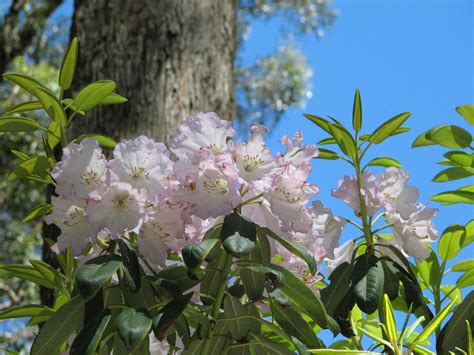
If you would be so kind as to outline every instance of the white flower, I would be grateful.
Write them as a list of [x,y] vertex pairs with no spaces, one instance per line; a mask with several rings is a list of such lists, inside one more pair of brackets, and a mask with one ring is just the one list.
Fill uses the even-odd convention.
[[114,158],[110,162],[110,169],[114,176],[114,180],[129,183],[133,188],[138,189],[145,188],[150,195],[161,192],[166,184],[166,179],[172,168],[172,163],[169,157],[169,153],[165,145],[154,141],[144,136],[140,136],[134,140],[128,141],[124,140],[115,147],[114,152]]
[[262,179],[272,173],[275,169],[275,161],[270,151],[265,144],[263,136],[268,130],[263,126],[255,124],[251,126],[251,134],[248,143],[238,142],[235,145],[235,152],[234,154],[237,167],[239,171],[239,176],[244,180],[249,183],[253,181]]
[[297,166],[301,165],[303,163],[310,163],[311,159],[318,156],[319,152],[315,145],[303,145],[303,135],[301,131],[293,133],[292,139],[286,135],[281,138],[280,141],[281,144],[286,146],[287,150],[284,154],[280,153],[277,154],[277,157],[281,165],[285,165],[291,163]]
[[356,244],[354,240],[349,240],[334,250],[334,257],[324,259],[327,263],[327,275],[329,275],[341,264],[345,262],[351,262],[354,251],[356,247]]
[[56,192],[63,196],[69,196],[73,194],[77,197],[82,199],[87,198],[90,193],[94,191],[102,192],[106,188],[107,172],[107,163],[96,140],[91,138],[86,138],[80,144],[70,143],[63,151],[63,158],[53,169],[51,174],[57,183]]
[[232,137],[234,134],[231,121],[221,120],[214,112],[200,113],[193,117],[187,117],[179,127],[179,135],[171,142],[171,150],[178,158],[191,160],[196,153],[203,149],[210,149],[215,155],[219,155],[228,152],[227,139]]
[[419,192],[417,188],[407,185],[407,181],[409,176],[405,170],[391,167],[384,173],[379,176],[379,181],[378,190],[379,198],[382,202],[385,208],[389,211],[396,211],[406,218],[412,213],[416,212],[417,208],[415,203],[419,197]]
[[57,227],[61,229],[61,234],[58,238],[57,243],[53,246],[53,250],[58,253],[62,252],[70,246],[72,250],[73,256],[77,256],[81,254],[88,242],[94,243],[96,239],[99,229],[96,225],[89,223],[86,219],[86,213],[85,211],[86,205],[85,201],[74,198],[58,197],[52,196],[51,201],[53,208],[52,213],[44,217],[45,222],[49,224],[54,223]]
[[90,222],[98,225],[103,228],[105,228],[111,233],[112,237],[118,237],[128,232],[133,231],[137,233],[145,213],[146,192],[144,190],[138,191],[129,184],[119,182],[115,182],[110,185],[99,200],[91,200],[86,209],[87,217]]

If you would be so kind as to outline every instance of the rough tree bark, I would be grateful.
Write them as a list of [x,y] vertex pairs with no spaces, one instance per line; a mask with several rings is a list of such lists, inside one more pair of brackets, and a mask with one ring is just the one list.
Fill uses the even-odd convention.
[[[236,30],[237,0],[76,0],[71,36],[77,36],[80,44],[80,51],[73,91],[77,92],[80,88],[93,81],[103,79],[111,79],[117,82],[117,92],[130,100],[125,104],[96,108],[84,118],[77,117],[70,135],[75,136],[85,132],[95,132],[108,135],[116,139],[131,138],[144,134],[159,141],[168,142],[175,132],[178,124],[186,116],[202,111],[214,111],[223,118],[232,119],[234,111],[233,76],[237,35]],[[44,289],[41,294],[43,304],[52,304],[52,291]],[[58,229],[45,226],[44,235],[51,239],[57,238]],[[54,264],[54,257],[45,245],[43,253],[44,260]]]

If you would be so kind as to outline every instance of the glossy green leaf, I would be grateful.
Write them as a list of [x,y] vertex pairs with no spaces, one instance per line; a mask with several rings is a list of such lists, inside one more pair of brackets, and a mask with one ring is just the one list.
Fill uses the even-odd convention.
[[226,324],[229,331],[232,337],[236,342],[247,337],[250,330],[249,322],[242,318],[240,319],[236,317],[247,315],[242,304],[237,298],[230,295],[227,295],[224,300],[224,310],[225,318],[236,318],[235,320],[231,321]]
[[356,144],[353,138],[348,131],[341,126],[337,125],[331,125],[329,127],[338,145],[343,153],[353,158],[357,155],[357,149]]
[[373,143],[378,144],[382,142],[387,138],[391,136],[409,117],[411,113],[406,112],[393,117],[381,125],[373,132],[369,138],[369,141]]
[[444,170],[438,173],[432,180],[434,182],[444,182],[461,179],[468,177],[470,177],[474,175],[474,168],[457,167],[453,167]]
[[442,276],[440,267],[436,253],[432,249],[428,258],[422,261],[416,261],[417,270],[423,281],[428,285],[438,285],[441,281]]
[[465,226],[459,225],[451,225],[444,230],[438,244],[438,254],[442,260],[449,260],[454,258],[459,252],[462,248],[466,234]]
[[429,340],[429,338],[441,324],[443,321],[451,311],[455,304],[455,300],[453,300],[437,314],[435,316],[424,328],[422,332],[416,337],[413,343],[417,344]]
[[85,87],[78,93],[74,99],[73,104],[77,110],[87,111],[95,107],[100,104],[104,101],[106,97],[113,93],[117,85],[113,81],[105,80],[101,80],[90,84]]
[[92,355],[97,354],[97,349],[101,340],[112,317],[111,311],[107,309],[101,312],[97,318],[89,324],[86,325],[79,333],[75,338],[71,346],[70,351],[70,355]]
[[90,260],[85,263],[78,268],[75,274],[79,292],[83,298],[87,299],[93,297],[101,288],[107,284],[118,269],[122,264],[122,259],[117,255],[103,255]]
[[36,206],[28,212],[26,216],[24,217],[23,222],[24,223],[31,221],[44,216],[52,211],[52,205],[47,203]]
[[393,167],[401,168],[403,167],[401,163],[396,160],[392,158],[386,157],[378,157],[373,159],[366,165],[370,166],[374,166]]
[[293,353],[283,346],[270,340],[266,337],[262,335],[259,335],[251,334],[251,338],[254,340],[256,344],[264,350],[259,353],[263,354],[274,355],[289,355],[293,354]]
[[37,87],[35,90],[35,94],[38,98],[49,117],[54,121],[58,123],[63,126],[66,126],[67,121],[67,117],[64,108],[58,98],[55,97],[49,90],[42,87]]
[[122,257],[123,265],[123,270],[125,282],[132,292],[137,292],[141,285],[141,281],[140,268],[138,258],[134,251],[131,250],[125,241],[121,240],[118,240],[118,244],[120,253]]
[[456,111],[470,124],[473,126],[474,126],[474,105],[472,104],[468,104],[464,105],[461,105],[457,107],[456,106]]
[[440,145],[450,148],[465,148],[469,146],[472,142],[472,138],[471,134],[462,128],[458,126],[454,125],[443,125],[434,128],[428,131],[426,135],[427,139]]
[[[407,132],[411,130],[411,128],[407,127],[398,127],[390,136],[390,137],[396,135],[401,134]],[[366,134],[359,136],[359,140],[362,141],[369,141],[370,135]]]
[[7,277],[15,277],[19,278],[23,280],[29,281],[39,285],[43,287],[52,289],[56,288],[56,285],[48,279],[46,278],[37,270],[34,267],[20,264],[10,264],[8,265],[0,265],[0,269],[7,273]]
[[55,310],[49,307],[42,305],[28,304],[30,305],[13,306],[8,308],[0,313],[0,320],[10,319],[15,318],[29,317],[38,316],[50,316],[54,314]]
[[201,299],[204,304],[213,304],[219,290],[222,281],[224,277],[227,277],[227,275],[224,276],[222,271],[225,265],[227,253],[221,249],[218,254],[207,266],[205,270],[205,275],[200,283],[200,287]]
[[192,288],[198,284],[199,280],[194,280],[189,278],[188,271],[186,267],[179,265],[173,265],[165,268],[161,270],[157,273],[157,278],[160,279],[175,283],[178,288],[180,293],[182,293]]
[[128,351],[136,349],[148,335],[152,326],[152,321],[145,310],[137,310],[133,308],[127,308],[118,315],[115,321],[115,328],[118,334],[123,341]]
[[461,203],[474,204],[474,192],[456,190],[458,191],[449,191],[440,193],[431,197],[430,200],[432,201],[439,202],[443,204],[448,204]]
[[[425,131],[427,132],[424,132],[417,137],[412,144],[412,148],[420,147],[425,146],[435,145],[436,143],[427,138],[428,132],[430,131]],[[433,128],[434,129],[437,127]]]
[[77,137],[75,140],[78,143],[82,141],[83,139],[88,138],[92,138],[96,139],[99,144],[103,147],[108,148],[114,148],[117,144],[117,142],[111,138],[107,136],[100,134],[90,133],[86,133],[88,134],[83,134]]
[[84,301],[81,297],[76,296],[57,310],[45,324],[41,328],[37,337],[36,337],[31,349],[31,355],[56,354],[61,346],[69,339],[70,335],[80,330],[83,326]]
[[470,154],[462,151],[451,151],[444,154],[444,156],[449,160],[454,163],[458,166],[465,167],[474,167],[474,154]]
[[274,319],[283,329],[286,332],[290,335],[295,337],[301,341],[307,346],[311,348],[323,348],[321,341],[317,338],[312,329],[302,317],[299,313],[292,308],[287,306],[282,306],[277,302],[272,302],[272,314]]
[[336,152],[326,149],[319,148],[319,153],[317,157],[315,158],[319,159],[334,160],[335,160],[339,159],[339,155]]
[[14,116],[10,117],[6,116],[7,117],[0,117],[0,132],[33,132],[38,130],[43,127],[37,122],[31,119],[23,117],[18,117]]
[[115,93],[111,93],[99,104],[103,105],[107,105],[118,104],[124,103],[128,101],[128,99],[120,95]]
[[183,259],[186,265],[189,269],[193,271],[199,268],[213,248],[219,243],[219,239],[207,239],[195,244],[188,244],[182,248],[182,253]]
[[[264,288],[265,277],[261,274],[246,268],[241,268],[240,275],[244,289],[246,294],[250,300],[256,300],[260,299],[263,294]],[[260,237],[256,243],[256,247],[247,255],[240,258],[241,261],[246,261],[261,264],[263,263],[262,248],[262,242]]]
[[221,232],[221,238],[224,242],[226,238],[233,236],[237,233],[241,236],[255,243],[256,237],[256,225],[252,222],[243,217],[236,213],[230,213],[232,214],[225,216]]
[[451,271],[456,272],[463,272],[471,270],[471,269],[474,270],[474,259],[465,259],[467,260],[462,260],[456,263],[451,269]]
[[317,269],[317,264],[313,257],[304,249],[297,244],[293,243],[286,239],[279,236],[268,228],[264,227],[258,228],[264,233],[271,238],[275,240],[293,254],[301,259],[306,262],[312,275],[314,275]]
[[349,355],[375,355],[380,353],[375,352],[359,350],[349,350],[329,349],[308,349],[308,352],[312,354],[328,354]]
[[226,251],[236,257],[240,257],[242,255],[248,255],[255,247],[255,242],[254,242],[247,238],[242,236],[237,232],[235,234],[227,237],[222,243],[223,246]]
[[400,285],[400,278],[399,274],[400,272],[395,263],[389,258],[381,258],[380,261],[383,268],[384,274],[384,287],[383,285],[384,290],[383,292],[388,295],[390,300],[394,300],[398,297],[399,293]]
[[455,352],[456,347],[467,351],[467,341],[468,337],[466,324],[465,321],[467,320],[472,324],[474,321],[474,291],[471,291],[465,298],[461,304],[456,307],[451,318],[446,324],[438,335],[436,343],[437,351],[440,354],[449,353],[449,351]]
[[5,112],[9,115],[15,113],[27,112],[41,109],[43,108],[42,104],[38,101],[34,101],[30,102],[27,102],[21,103],[12,107]]
[[360,93],[359,89],[356,89],[353,106],[352,122],[354,130],[358,132],[361,129],[362,125],[362,105],[361,100]]
[[327,287],[321,290],[321,298],[326,308],[327,312],[331,315],[335,313],[338,306],[343,299],[350,286],[352,274],[352,265],[346,262],[344,262],[337,267],[329,276],[330,283]]
[[386,329],[386,334],[388,339],[394,348],[398,347],[397,346],[397,334],[395,318],[394,312],[388,295],[384,294],[383,299],[383,315],[382,319]]
[[374,312],[380,304],[383,291],[384,274],[382,266],[376,256],[365,254],[358,257],[354,265],[352,280],[354,287],[354,291],[357,304],[361,310],[369,314]]
[[326,138],[321,140],[317,142],[317,145],[322,145],[337,144],[336,140],[332,137],[328,138]]
[[44,177],[48,176],[49,172],[48,171],[51,167],[51,162],[45,157],[41,156],[37,156],[29,159],[21,163],[11,172],[7,178],[8,183],[9,182],[25,178],[31,175],[37,175],[44,178]]
[[331,124],[330,122],[325,119],[318,116],[313,115],[309,114],[305,114],[303,115],[322,129],[328,133],[332,136],[333,134],[330,128]]
[[19,86],[34,96],[36,96],[36,88],[39,87],[43,87],[44,89],[44,86],[36,80],[25,75],[16,73],[6,73],[4,74],[3,75],[4,79],[9,81]]
[[164,307],[160,309],[157,315],[153,318],[152,327],[154,333],[156,337],[160,340],[164,338],[165,334],[170,327],[176,322],[176,320],[182,313],[193,296],[192,291],[186,295],[179,297],[181,298],[174,299],[168,302]]
[[474,285],[474,269],[471,269],[463,274],[456,282],[456,286],[461,289],[472,286]]
[[58,83],[62,90],[66,90],[70,88],[74,77],[78,55],[78,42],[77,37],[74,37],[70,43],[67,49],[65,54],[60,68],[59,79]]

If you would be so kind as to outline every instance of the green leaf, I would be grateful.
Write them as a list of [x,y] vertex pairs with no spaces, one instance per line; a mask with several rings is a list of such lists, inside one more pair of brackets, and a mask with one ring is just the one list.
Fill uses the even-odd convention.
[[152,326],[152,321],[145,310],[137,310],[133,308],[127,308],[118,315],[115,321],[115,328],[118,334],[123,341],[128,351],[136,349],[148,335],[149,332]]
[[465,321],[467,320],[472,324],[474,321],[474,291],[471,291],[466,297],[461,304],[458,305],[454,311],[452,316],[439,334],[436,342],[437,352],[440,354],[448,354],[449,351],[456,352],[455,347],[468,351],[467,344],[468,335]]
[[474,192],[466,191],[462,191],[456,190],[458,191],[449,191],[440,193],[431,197],[430,200],[444,204],[464,203],[473,204],[474,202]]
[[347,130],[341,126],[337,125],[330,125],[330,129],[338,145],[343,153],[353,158],[357,155],[357,147],[355,142],[353,138]]
[[73,355],[83,354],[86,355],[95,355],[100,341],[112,317],[111,311],[107,309],[107,310],[102,311],[98,317],[84,328],[79,333],[75,338],[71,346],[70,350],[70,354]]
[[0,269],[6,272],[8,277],[15,277],[19,278],[23,280],[29,281],[44,287],[47,288],[53,289],[57,286],[48,279],[44,277],[42,273],[41,273],[33,267],[28,266],[19,264],[12,264],[8,265],[0,265]]
[[60,141],[61,134],[61,128],[60,124],[55,121],[51,121],[49,125],[48,126],[47,138],[47,142],[50,148],[54,149]]
[[115,93],[112,93],[110,94],[99,104],[104,105],[119,104],[124,103],[128,101],[128,99],[120,95]]
[[51,212],[52,210],[52,205],[50,204],[45,203],[37,206],[31,209],[27,214],[22,221],[24,223],[34,220],[43,216]]
[[[250,300],[256,300],[260,299],[263,293],[264,289],[264,285],[265,279],[264,275],[245,268],[240,269],[240,275],[244,289],[246,294]],[[256,263],[261,264],[263,263],[262,250],[262,242],[260,236],[256,243],[256,247],[247,255],[240,258],[241,261],[247,261]]]
[[393,117],[381,125],[373,132],[369,138],[369,141],[373,143],[378,144],[385,140],[387,138],[391,136],[409,117],[411,113],[406,112]]
[[31,349],[31,355],[56,354],[61,346],[67,341],[71,334],[79,331],[83,326],[84,301],[81,297],[77,296],[67,303],[60,307],[40,329],[38,336],[36,337]]
[[474,269],[471,269],[463,274],[457,281],[456,284],[457,287],[461,289],[474,285]]
[[463,167],[474,167],[474,154],[470,154],[462,151],[451,151],[446,153],[445,152],[444,157],[445,157],[455,164],[455,165]]
[[457,167],[453,167],[441,171],[431,180],[434,182],[444,182],[461,179],[464,178],[469,177],[474,175],[474,168]]
[[443,125],[434,128],[428,131],[426,135],[427,139],[440,145],[450,148],[465,148],[469,146],[472,142],[472,138],[471,134],[462,128],[458,126],[454,125]]
[[25,75],[16,73],[6,73],[4,74],[3,75],[4,79],[10,81],[19,86],[34,96],[36,96],[36,88],[38,87],[42,87],[46,89],[43,85],[36,80]]
[[256,225],[252,222],[243,217],[236,213],[230,213],[232,214],[225,216],[221,232],[221,238],[223,241],[227,238],[237,233],[255,243],[256,237]]
[[369,314],[374,312],[378,307],[382,298],[384,275],[383,268],[378,259],[378,258],[372,255],[364,254],[356,259],[353,270],[352,282],[353,282],[356,301],[357,304],[361,310]]
[[250,334],[251,338],[255,340],[259,347],[263,349],[264,350],[259,353],[265,354],[272,355],[289,355],[293,354],[293,353],[283,346],[268,339],[265,336],[261,335]]
[[238,231],[235,234],[226,238],[225,239],[222,244],[225,250],[230,254],[236,257],[240,257],[242,255],[248,255],[255,247],[255,243],[249,239],[240,235]]
[[40,129],[43,127],[38,123],[31,119],[23,117],[17,117],[15,116],[9,117],[0,117],[0,132],[32,132]]
[[78,268],[75,274],[79,292],[83,298],[88,299],[92,297],[106,284],[107,284],[118,269],[122,264],[122,259],[117,255],[103,255],[90,260]]
[[474,259],[468,259],[460,261],[454,265],[451,269],[451,271],[456,272],[463,272],[468,271],[472,269],[474,269]]
[[12,107],[5,112],[9,115],[15,113],[27,112],[41,109],[43,108],[42,104],[38,101],[31,101],[33,102],[29,102],[21,103]]
[[391,301],[395,300],[399,296],[400,283],[400,279],[399,270],[394,262],[389,258],[383,257],[380,259],[384,272],[384,293],[388,295]]
[[35,95],[39,100],[44,108],[49,117],[54,121],[63,126],[66,126],[67,121],[67,117],[64,108],[58,98],[55,97],[49,90],[42,87],[37,87],[35,90]]
[[139,262],[135,252],[130,249],[126,243],[122,240],[118,240],[119,251],[120,251],[122,257],[124,277],[127,285],[132,292],[137,292],[140,287],[141,283],[141,279]]
[[11,153],[17,158],[21,161],[24,161],[29,159],[30,157],[26,154],[22,152],[15,150],[11,150]]
[[322,129],[328,133],[332,136],[333,134],[330,128],[330,127],[332,124],[328,121],[325,119],[318,116],[313,115],[309,114],[304,114],[304,116],[310,120]]
[[227,275],[223,275],[223,269],[226,262],[226,258],[227,254],[224,250],[220,249],[217,255],[207,266],[205,270],[205,274],[200,284],[201,301],[205,304],[213,304],[217,295],[221,283],[224,277],[227,277]]
[[160,340],[164,338],[166,332],[176,321],[176,320],[182,313],[193,296],[192,291],[186,295],[182,296],[178,299],[174,299],[166,304],[158,313],[153,319],[152,326],[156,338]]
[[[249,326],[250,322],[243,319],[236,319],[231,321],[226,324],[228,329],[229,330],[233,340],[239,341],[247,337],[250,330]],[[225,318],[236,318],[241,316],[246,315],[246,313],[242,304],[237,298],[230,295],[227,295],[224,300],[224,312]]]
[[301,279],[286,269],[278,265],[272,265],[272,268],[280,272],[283,276],[285,281],[280,289],[286,297],[287,297],[296,305],[305,311],[317,324],[323,328],[332,328],[333,333],[335,333],[339,330],[334,328],[333,324],[330,324],[329,317],[323,303]]
[[422,261],[416,261],[417,270],[423,281],[428,285],[439,285],[442,278],[441,271],[437,256],[435,252],[432,249],[428,258]]
[[117,85],[113,81],[105,80],[101,80],[88,85],[81,90],[74,99],[73,104],[77,110],[87,111],[95,107],[100,104],[104,101],[106,97],[113,93]]
[[339,155],[336,152],[326,149],[319,148],[319,153],[317,157],[314,158],[320,159],[335,160],[339,159]]
[[272,314],[274,319],[283,329],[286,332],[290,335],[295,337],[304,343],[306,346],[314,348],[322,348],[324,347],[320,340],[316,337],[312,328],[310,328],[306,321],[302,318],[300,314],[292,308],[288,306],[286,307],[282,306],[277,302],[272,302]]
[[189,278],[187,268],[183,266],[179,265],[173,265],[160,270],[157,274],[157,278],[169,281],[175,282],[179,289],[180,293],[184,292],[192,288],[197,285],[199,281],[195,280]]
[[73,80],[76,67],[77,60],[78,54],[78,42],[77,37],[74,37],[68,47],[62,62],[59,75],[59,79],[58,83],[62,90],[66,90],[70,88]]
[[117,142],[111,138],[107,136],[101,134],[91,133],[86,133],[88,134],[83,134],[77,137],[74,141],[78,143],[82,141],[83,139],[88,138],[92,138],[96,139],[99,144],[103,147],[108,148],[114,148],[117,144]]
[[383,322],[385,325],[387,337],[390,342],[395,349],[397,346],[397,334],[395,318],[394,312],[388,295],[384,294],[383,307]]
[[9,307],[4,311],[0,313],[0,320],[16,318],[28,317],[39,316],[51,316],[56,311],[48,306],[31,304],[29,305],[25,305]]
[[360,130],[362,126],[362,105],[361,100],[360,93],[359,89],[356,89],[354,100],[353,109],[353,119],[352,121],[353,127],[356,132],[360,131]]
[[366,165],[370,166],[374,166],[393,167],[401,168],[403,167],[401,163],[396,160],[392,158],[386,157],[378,157],[373,159]]
[[346,262],[341,264],[330,274],[329,279],[331,281],[327,287],[321,290],[321,298],[325,306],[328,313],[332,315],[335,313],[337,308],[342,301],[344,297],[350,286],[352,274],[352,265]]
[[41,156],[35,156],[21,163],[11,172],[7,178],[7,181],[10,182],[25,178],[31,175],[36,175],[42,178],[46,178],[49,174],[49,170],[51,167],[51,163],[48,158]]
[[422,343],[430,339],[429,338],[441,324],[450,312],[454,305],[456,300],[453,300],[444,308],[426,325],[421,333],[417,336],[413,342],[415,344]]
[[185,263],[188,268],[192,271],[197,270],[204,261],[213,248],[219,243],[219,239],[207,239],[195,244],[188,244],[182,248],[182,256]]
[[350,355],[378,355],[379,353],[367,351],[359,350],[349,350],[329,349],[308,349],[309,353],[314,354],[329,354]]
[[321,140],[317,142],[317,145],[322,145],[337,144],[336,140],[332,137],[328,138],[326,138]]
[[306,250],[295,244],[286,239],[279,236],[268,228],[266,227],[259,227],[260,230],[265,234],[275,240],[293,254],[301,259],[306,262],[312,275],[316,273],[317,268],[317,264],[312,255],[309,254]]
[[[427,136],[429,131],[426,131],[418,136],[414,141],[412,144],[412,148],[420,147],[424,146],[435,145],[436,143],[428,139]],[[437,127],[433,128],[434,129]]]
[[62,285],[62,279],[58,271],[50,265],[40,260],[30,260],[30,262],[34,269],[35,269],[47,280],[52,284],[54,284],[59,289]]
[[438,251],[439,255],[442,260],[449,260],[454,258],[459,252],[462,248],[466,234],[466,230],[464,226],[460,225],[451,225],[444,230],[438,244]]
[[461,303],[462,298],[462,294],[461,289],[454,285],[442,285],[440,288],[445,295],[451,299],[456,299],[456,303]]
[[[411,130],[411,128],[405,127],[398,127],[390,136],[390,137],[396,135],[401,134],[407,132]],[[359,136],[359,141],[369,141],[370,135],[366,134]]]
[[468,104],[464,105],[461,105],[457,107],[456,106],[456,111],[470,124],[473,126],[474,126],[474,105],[472,104]]

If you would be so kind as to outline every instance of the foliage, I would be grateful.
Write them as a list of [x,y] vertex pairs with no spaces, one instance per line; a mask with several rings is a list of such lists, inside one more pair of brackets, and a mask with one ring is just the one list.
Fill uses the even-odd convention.
[[[381,347],[384,352],[401,354],[405,351],[429,354],[428,341],[432,333],[438,333],[436,346],[441,353],[457,348],[466,353],[472,348],[472,293],[463,299],[459,289],[473,285],[469,259],[454,266],[453,271],[463,273],[455,286],[441,285],[446,263],[473,240],[473,224],[451,226],[444,231],[439,244],[438,256],[428,247],[438,236],[431,219],[435,212],[417,202],[417,189],[407,184],[408,175],[392,157],[380,157],[365,163],[364,159],[369,148],[408,130],[403,125],[411,114],[403,113],[392,117],[369,134],[363,134],[363,112],[360,92],[355,93],[351,131],[334,118],[305,115],[330,136],[323,143],[337,146],[319,155],[316,146],[302,145],[302,135],[282,138],[288,150],[273,157],[263,142],[264,126],[254,125],[248,142],[233,141],[231,124],[210,113],[186,119],[171,147],[176,159],[171,161],[167,147],[143,137],[116,145],[112,140],[98,136],[107,146],[115,146],[113,159],[107,162],[94,138],[68,140],[67,126],[99,105],[127,101],[115,92],[115,82],[107,80],[88,84],[73,98],[62,97],[73,77],[77,54],[74,40],[62,63],[58,82],[61,89],[58,95],[27,75],[6,73],[3,77],[21,87],[38,101],[48,120],[32,120],[25,117],[37,104],[24,105],[21,115],[0,117],[0,131],[13,135],[34,130],[41,134],[44,153],[33,156],[15,151],[18,164],[6,180],[32,181],[44,185],[54,184],[57,195],[50,206],[41,205],[28,214],[28,219],[43,217],[59,226],[63,233],[53,246],[61,269],[33,259],[29,265],[4,263],[0,268],[5,275],[56,290],[54,308],[31,304],[7,309],[0,318],[30,317],[29,325],[43,324],[32,345],[31,354],[48,354],[67,350],[73,353],[173,352],[184,349],[183,354],[256,352],[281,354],[302,353],[367,353]],[[306,181],[311,158],[343,160],[354,169],[355,176],[345,176],[332,194],[350,205],[360,222],[335,216],[318,201],[306,208],[306,204],[318,188]],[[345,224],[354,225],[360,236],[339,246],[338,238]],[[456,128],[447,140],[445,132],[437,140],[466,146],[466,134]],[[323,343],[317,333],[327,330],[347,338],[329,345]],[[139,154],[149,154],[153,152],[152,170],[144,163],[136,163]],[[173,214],[162,214],[160,199],[179,209]],[[434,292],[434,315],[422,291],[426,288]],[[391,166],[378,176],[367,171],[369,166]],[[397,324],[394,309],[406,313],[406,320],[401,328]],[[171,228],[184,221],[188,229],[171,235]],[[64,158],[58,162],[52,152],[56,146],[63,148]],[[327,279],[318,270],[317,263],[327,262]],[[146,228],[156,228],[155,240],[147,240]],[[366,351],[363,346],[364,335],[374,342]],[[453,343],[452,334],[462,334],[459,342]],[[412,324],[408,323],[413,312],[417,318]],[[390,227],[392,234],[380,233]],[[416,266],[407,256],[415,256]],[[157,209],[147,215],[146,209]]]

